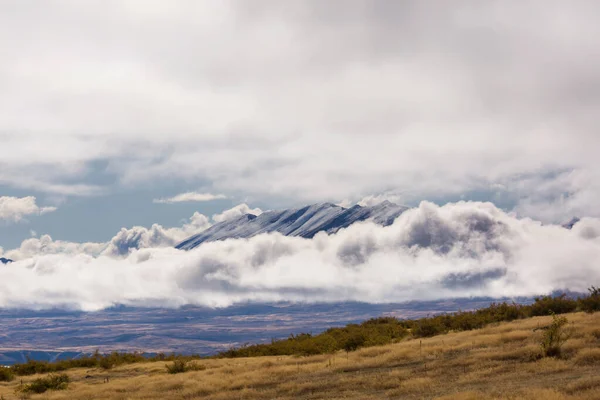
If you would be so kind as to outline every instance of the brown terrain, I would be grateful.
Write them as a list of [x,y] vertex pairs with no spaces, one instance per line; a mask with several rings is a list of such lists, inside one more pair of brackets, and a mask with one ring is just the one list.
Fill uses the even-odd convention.
[[[51,391],[37,395],[18,393],[21,377],[13,381],[0,383],[0,397],[5,400],[26,398],[53,399],[285,399],[546,399],[600,399],[600,314],[567,313],[569,338],[564,345],[560,358],[540,357],[540,342],[544,332],[542,328],[550,324],[552,317],[538,317],[498,324],[477,330],[447,334],[425,339],[406,339],[396,344],[362,349],[354,352],[306,357],[265,357],[230,359],[207,359],[194,362],[201,370],[175,374],[167,373],[165,362],[147,362],[118,367],[108,371],[97,369],[78,369],[66,371],[71,380],[67,390]],[[24,385],[40,376],[23,377]]]

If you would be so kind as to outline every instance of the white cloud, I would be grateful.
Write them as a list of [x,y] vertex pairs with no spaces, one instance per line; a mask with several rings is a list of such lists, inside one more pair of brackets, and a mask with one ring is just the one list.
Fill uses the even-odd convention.
[[222,194],[218,194],[191,192],[187,192],[168,198],[154,199],[153,202],[158,203],[169,204],[183,202],[203,202],[215,200],[220,199],[225,199],[228,197]]
[[95,310],[116,304],[166,306],[194,305],[223,306],[246,301],[345,301],[388,302],[471,296],[511,296],[541,294],[557,289],[585,291],[588,286],[600,280],[600,271],[595,263],[600,257],[600,220],[592,218],[584,219],[571,230],[553,225],[545,225],[530,219],[518,219],[487,203],[461,202],[440,207],[424,202],[417,208],[404,213],[389,228],[367,223],[358,223],[333,235],[319,234],[311,240],[266,233],[252,238],[206,243],[189,253],[170,248],[135,250],[126,258],[66,254],[37,256],[0,269],[0,307],[48,308],[53,306]]
[[210,223],[207,217],[196,211],[182,227],[166,228],[158,224],[154,224],[149,228],[138,226],[130,228],[122,228],[112,239],[105,243],[97,243],[93,242],[81,243],[57,240],[53,240],[50,235],[44,235],[27,239],[22,242],[19,248],[6,251],[2,254],[13,260],[20,260],[47,255],[67,255],[71,256],[84,255],[95,257],[100,256],[121,257],[126,256],[132,251],[137,249],[148,248],[172,247],[190,236],[210,227]]
[[252,209],[245,203],[236,206],[230,209],[226,210],[221,213],[213,215],[212,218],[215,222],[221,222],[233,219],[241,216],[247,214],[259,215],[263,212],[260,208],[256,208]]
[[166,228],[154,223],[150,229],[143,227],[135,227],[128,229],[123,228],[117,235],[112,238],[107,247],[102,253],[103,255],[118,256],[127,256],[132,250],[145,248],[172,247],[192,235],[200,232],[211,226],[207,217],[195,211],[189,222],[178,228]]
[[364,207],[370,207],[381,203],[387,201],[391,202],[395,204],[402,204],[402,196],[399,194],[389,193],[385,193],[387,194],[373,195],[367,196],[361,199],[357,204]]
[[11,222],[20,222],[24,217],[32,215],[42,215],[51,212],[56,211],[57,207],[41,207],[36,204],[36,198],[32,196],[24,197],[22,198],[6,196],[0,196],[0,221],[3,220]]
[[[539,204],[548,209],[543,218],[564,219],[560,187],[553,187],[550,201],[537,202],[535,186],[519,187],[532,176],[540,178],[565,170],[574,173],[567,184],[572,210],[585,215],[600,216],[593,200],[600,197],[600,189],[576,184],[576,175],[592,175],[600,169],[598,124],[600,25],[596,22],[600,4],[594,0],[568,3],[556,0],[509,3],[460,1],[442,4],[418,1],[350,0],[338,3],[302,0],[242,2],[151,2],[142,1],[85,3],[47,1],[33,9],[25,3],[0,6],[0,128],[3,152],[0,161],[0,183],[74,195],[97,193],[103,189],[87,181],[90,161],[107,160],[107,170],[121,185],[175,179],[198,182],[212,191],[264,199],[276,195],[299,202],[350,199],[398,188],[406,201],[459,194],[502,182],[526,209],[535,212]],[[45,35],[29,35],[34,28]]]
[[[107,242],[87,242],[83,243],[55,240],[49,235],[43,235],[38,238],[35,231],[30,232],[32,237],[23,241],[19,248],[4,251],[4,255],[14,260],[22,260],[42,255],[59,254],[99,256],[122,257],[127,256],[133,250],[148,248],[172,247],[191,236],[209,228],[212,224],[208,217],[196,211],[183,226],[168,228],[158,224],[154,224],[149,228],[141,226],[136,226],[129,228],[123,228]],[[247,204],[243,203],[213,216],[213,222],[221,222],[249,213],[258,215],[263,212],[258,208],[251,209]]]
[[28,258],[52,254],[63,254],[66,256],[73,256],[81,254],[86,254],[94,256],[99,255],[106,247],[106,243],[93,243],[95,242],[80,243],[58,240],[53,240],[50,235],[42,235],[38,238],[32,237],[23,241],[19,248],[6,251],[4,255],[9,258],[15,260],[22,260]]

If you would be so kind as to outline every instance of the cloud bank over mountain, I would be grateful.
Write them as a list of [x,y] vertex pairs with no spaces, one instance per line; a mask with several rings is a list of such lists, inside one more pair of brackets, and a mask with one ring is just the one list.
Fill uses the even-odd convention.
[[0,267],[0,307],[50,308],[55,307],[95,310],[118,304],[154,306],[180,306],[186,304],[224,306],[247,301],[343,301],[390,302],[471,296],[508,296],[539,294],[562,288],[583,291],[600,278],[597,262],[600,257],[600,219],[584,218],[570,230],[557,225],[545,225],[530,219],[519,219],[500,210],[490,203],[462,202],[440,207],[424,201],[419,207],[405,212],[390,226],[384,227],[368,222],[357,223],[333,235],[317,234],[312,240],[267,233],[250,238],[206,243],[189,252],[168,248],[136,249],[124,258],[78,254],[41,255]]

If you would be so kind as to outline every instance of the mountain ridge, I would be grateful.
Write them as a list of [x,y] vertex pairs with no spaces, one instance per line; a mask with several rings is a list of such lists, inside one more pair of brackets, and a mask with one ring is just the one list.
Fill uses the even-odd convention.
[[320,232],[334,233],[357,222],[370,220],[383,226],[391,225],[398,216],[408,209],[408,207],[386,201],[370,207],[357,205],[347,208],[330,203],[318,203],[302,207],[282,210],[267,211],[259,215],[245,214],[236,218],[218,223],[203,231],[184,240],[175,247],[184,250],[190,250],[203,243],[234,238],[248,238],[264,233],[278,232],[286,236],[293,236],[307,238],[311,238]]

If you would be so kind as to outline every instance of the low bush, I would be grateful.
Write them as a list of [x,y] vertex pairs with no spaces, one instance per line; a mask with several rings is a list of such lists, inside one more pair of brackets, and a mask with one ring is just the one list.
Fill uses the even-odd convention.
[[168,364],[165,366],[168,373],[175,374],[182,373],[190,371],[199,371],[207,369],[205,366],[189,360],[179,359],[180,360],[175,360],[172,364]]
[[534,302],[530,307],[530,316],[546,316],[552,314],[561,314],[573,312],[578,308],[578,301],[567,297],[565,293],[561,295],[553,297],[551,296],[536,297]]
[[418,337],[430,337],[438,335],[447,332],[449,328],[446,325],[441,317],[435,317],[433,318],[426,318],[419,320],[417,324],[411,329],[413,336]]
[[562,347],[572,334],[564,328],[568,321],[566,317],[558,317],[557,315],[553,315],[553,322],[545,330],[540,344],[541,346],[543,356],[548,357],[560,357],[562,352]]
[[0,366],[0,382],[9,382],[13,380],[14,379],[14,375],[13,371],[9,368],[4,367]]
[[274,340],[269,344],[261,344],[245,346],[220,353],[217,357],[229,358],[263,356],[298,355],[304,356],[320,354],[329,354],[340,350],[353,351],[363,347],[388,344],[408,336],[409,331],[405,326],[405,322],[391,317],[369,319],[361,324],[351,324],[341,328],[331,328],[318,335],[305,334],[293,335],[286,339],[280,340]]
[[592,286],[589,290],[589,295],[583,298],[579,299],[579,305],[582,311],[589,312],[587,313],[592,313],[600,310],[600,288]]
[[63,390],[67,389],[70,381],[68,375],[64,374],[52,374],[46,377],[35,379],[32,383],[20,386],[17,390],[24,393],[32,393],[39,394],[44,393],[49,390]]

